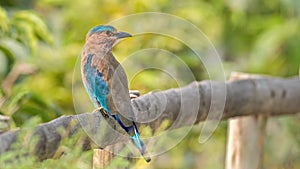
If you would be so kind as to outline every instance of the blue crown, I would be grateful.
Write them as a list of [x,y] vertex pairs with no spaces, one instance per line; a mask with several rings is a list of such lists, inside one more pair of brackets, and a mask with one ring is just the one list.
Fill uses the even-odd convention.
[[114,27],[107,25],[98,25],[100,26],[96,26],[91,29],[90,28],[89,34],[94,33],[105,31],[112,31],[112,32],[116,29]]

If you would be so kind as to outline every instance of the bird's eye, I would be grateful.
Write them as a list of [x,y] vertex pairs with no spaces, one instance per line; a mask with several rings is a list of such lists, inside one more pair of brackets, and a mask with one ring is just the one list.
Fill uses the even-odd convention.
[[111,36],[112,34],[112,32],[110,31],[106,31],[106,35]]

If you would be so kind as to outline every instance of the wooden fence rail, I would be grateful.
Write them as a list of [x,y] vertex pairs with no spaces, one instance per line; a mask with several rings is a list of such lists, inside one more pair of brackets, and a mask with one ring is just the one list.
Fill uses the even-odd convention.
[[[181,103],[186,103],[190,106],[185,106],[185,114],[181,114],[182,122],[176,128],[198,123],[205,120],[208,114],[211,103],[211,92],[213,88],[221,88],[226,87],[226,96],[225,105],[221,119],[226,120],[230,118],[241,116],[256,115],[264,115],[271,116],[293,114],[300,112],[300,82],[299,78],[289,78],[285,79],[273,77],[259,77],[261,78],[240,79],[223,83],[225,82],[208,81],[194,82],[184,87],[144,95],[133,100],[132,103],[137,117],[145,119],[154,115],[161,114],[158,118],[146,124],[154,130],[158,128],[163,120],[167,119],[171,122],[174,122],[180,113],[180,109]],[[102,116],[97,113],[83,113],[77,115],[63,116],[46,123],[37,126],[32,136],[36,136],[40,139],[34,145],[34,154],[41,160],[51,158],[57,154],[57,150],[63,137],[71,137],[80,131],[85,127],[93,131],[95,135],[101,135],[103,139],[100,146],[103,148],[118,143],[128,141],[128,137],[117,138],[109,133],[100,129],[101,124],[104,122]],[[12,148],[12,144],[16,141],[20,130],[13,130],[0,134],[0,155],[8,151]],[[124,133],[124,131],[117,125],[113,119],[108,118],[106,121],[114,126],[117,131]],[[88,136],[85,136],[84,149],[91,148]],[[196,113],[197,116],[191,119],[191,113]],[[161,108],[161,102],[167,103],[165,107]],[[191,105],[198,105],[199,109],[194,109]],[[64,129],[68,134],[62,135]],[[218,90],[214,93],[218,95]],[[201,99],[193,99],[196,97]]]

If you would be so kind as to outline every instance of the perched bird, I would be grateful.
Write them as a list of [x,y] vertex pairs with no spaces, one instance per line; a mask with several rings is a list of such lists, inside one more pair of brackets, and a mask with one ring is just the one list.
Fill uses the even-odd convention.
[[81,67],[82,79],[86,90],[95,107],[105,116],[112,116],[117,122],[129,135],[131,140],[139,150],[141,154],[148,163],[151,160],[144,144],[140,137],[137,127],[134,121],[134,116],[129,95],[127,77],[121,65],[112,54],[112,48],[118,39],[129,37],[131,37],[131,35],[125,32],[119,32],[114,27],[107,25],[101,25],[93,28],[89,31],[86,37],[86,41],[81,57]]

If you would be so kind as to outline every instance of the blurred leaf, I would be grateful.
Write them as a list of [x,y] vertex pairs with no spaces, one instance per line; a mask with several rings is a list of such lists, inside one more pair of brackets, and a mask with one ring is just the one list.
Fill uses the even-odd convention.
[[19,11],[21,12],[17,12],[13,15],[11,23],[13,31],[12,34],[14,36],[25,44],[29,46],[31,50],[31,51],[35,53],[37,49],[37,44],[38,40],[40,40],[47,43],[53,43],[53,40],[49,32],[47,27],[43,21],[35,14],[29,11]]
[[25,101],[26,101],[31,97],[31,93],[29,91],[25,90],[19,90],[18,92],[14,92],[10,98],[7,102],[6,111],[6,115],[11,115],[15,112],[16,112],[20,105]]
[[[3,97],[5,95],[5,93],[2,87],[0,86],[0,101],[2,96]],[[2,105],[0,104],[0,105]],[[1,107],[1,106],[0,107]]]
[[[266,73],[273,74],[271,73],[276,73],[276,70],[278,70],[284,66],[283,58],[280,55],[282,51],[282,48],[286,46],[288,40],[294,38],[298,32],[299,28],[300,30],[300,22],[296,20],[292,20],[282,23],[281,23],[267,30],[261,34],[258,38],[257,42],[256,42],[252,53],[251,54],[251,58],[249,66],[249,68],[255,71],[255,72],[259,72],[264,73],[266,69],[266,65],[269,65]],[[271,64],[268,63],[273,63]]]
[[159,134],[159,133],[164,131],[169,127],[170,127],[171,124],[169,120],[163,120],[163,121],[157,129],[156,128],[155,134]]
[[8,74],[12,68],[15,62],[15,57],[11,50],[5,45],[3,41],[0,40],[0,51],[3,52],[3,53],[6,57],[7,65],[7,69],[5,73],[6,74]]
[[4,36],[9,30],[9,22],[8,18],[6,14],[6,12],[0,5],[0,37]]

